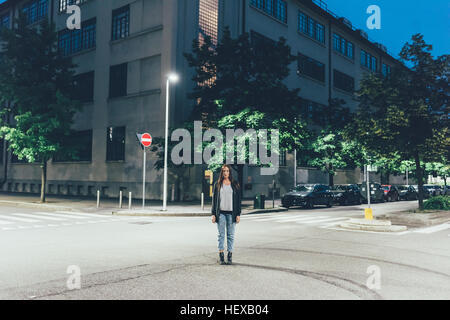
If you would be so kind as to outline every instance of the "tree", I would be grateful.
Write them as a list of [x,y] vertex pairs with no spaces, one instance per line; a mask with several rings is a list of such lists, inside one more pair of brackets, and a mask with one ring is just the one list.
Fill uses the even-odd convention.
[[28,28],[25,18],[22,14],[17,21],[17,27],[11,30],[2,28],[0,36],[4,43],[0,66],[0,105],[7,106],[1,110],[3,117],[0,129],[0,134],[9,144],[9,149],[20,159],[26,159],[29,163],[40,162],[42,171],[41,178],[41,202],[45,202],[45,188],[47,176],[47,162],[57,153],[72,152],[64,148],[64,142],[70,133],[74,114],[81,109],[81,104],[72,98],[74,90],[74,66],[69,58],[64,57],[58,52],[56,27],[45,19],[38,28]]
[[390,77],[384,77],[379,74],[368,74],[361,82],[359,93],[360,102],[354,122],[349,127],[347,131],[349,135],[361,142],[366,148],[377,155],[392,158],[399,154],[401,160],[407,160],[414,159],[419,187],[419,208],[423,209],[423,163],[435,161],[448,154],[450,146],[449,127],[450,116],[448,102],[450,92],[448,80],[450,60],[448,54],[434,59],[431,54],[432,46],[425,43],[422,35],[418,34],[412,37],[412,43],[406,43],[400,54],[402,61],[411,65],[410,70],[404,66],[395,67]]

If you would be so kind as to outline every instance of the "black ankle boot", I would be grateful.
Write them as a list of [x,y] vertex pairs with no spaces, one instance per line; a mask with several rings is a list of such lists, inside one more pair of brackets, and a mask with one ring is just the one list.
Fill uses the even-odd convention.
[[219,253],[220,263],[221,265],[225,265],[226,264],[224,258],[224,253],[222,252]]
[[227,259],[228,266],[229,265],[233,264],[232,263],[232,252],[228,252]]

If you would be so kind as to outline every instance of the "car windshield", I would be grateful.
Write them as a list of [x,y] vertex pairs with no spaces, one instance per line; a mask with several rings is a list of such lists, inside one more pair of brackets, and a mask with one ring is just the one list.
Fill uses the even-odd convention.
[[400,190],[406,190],[409,188],[406,186],[398,186],[397,188]]
[[298,185],[293,191],[305,192],[309,192],[313,190],[314,186],[306,185]]
[[432,186],[424,186],[424,188],[429,189],[433,189],[436,187]]

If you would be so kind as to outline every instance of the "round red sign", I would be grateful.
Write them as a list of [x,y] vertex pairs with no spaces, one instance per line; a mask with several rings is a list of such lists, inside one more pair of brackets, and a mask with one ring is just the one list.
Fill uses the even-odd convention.
[[141,142],[144,147],[148,147],[151,146],[152,142],[152,138],[150,134],[149,133],[145,133],[142,135]]

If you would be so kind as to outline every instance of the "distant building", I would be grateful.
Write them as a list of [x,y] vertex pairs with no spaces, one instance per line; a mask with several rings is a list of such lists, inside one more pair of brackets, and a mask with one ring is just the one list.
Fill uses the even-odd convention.
[[[82,85],[78,98],[84,102],[84,110],[76,116],[74,129],[78,130],[77,138],[86,142],[80,152],[81,160],[53,159],[48,166],[48,194],[94,195],[98,189],[105,196],[116,197],[120,190],[133,192],[136,198],[141,194],[142,164],[142,153],[134,133],[148,131],[155,137],[163,137],[164,131],[166,77],[169,72],[176,71],[182,80],[172,87],[170,117],[171,125],[182,122],[190,114],[194,102],[187,99],[187,94],[193,89],[192,72],[182,54],[191,50],[192,40],[207,35],[217,41],[224,27],[228,25],[234,38],[243,32],[249,32],[253,38],[266,38],[277,40],[283,36],[299,58],[287,80],[289,87],[300,87],[305,107],[311,110],[333,98],[343,98],[352,109],[358,104],[353,93],[365,72],[380,72],[387,74],[396,61],[382,45],[370,42],[363,31],[356,30],[349,21],[330,12],[322,1],[301,0],[109,0],[9,0],[0,5],[0,26],[11,27],[13,19],[21,9],[27,15],[31,26],[38,24],[41,19],[49,19],[55,23],[59,32],[59,46],[63,53],[70,56],[77,65],[78,80]],[[0,178],[4,179],[3,191],[38,192],[40,181],[40,165],[22,163],[10,155],[4,145]],[[244,197],[250,197],[257,193],[269,193],[273,178],[277,183],[277,193],[282,193],[293,185],[293,156],[288,154],[281,156],[281,169],[276,177],[261,177],[255,167],[247,166],[244,170]],[[198,199],[201,192],[209,193],[209,180],[205,173],[205,165],[192,169],[187,169],[183,179],[177,180],[178,173],[172,172],[169,176],[169,201],[172,194],[172,185],[176,185],[173,195],[178,199]],[[147,198],[162,199],[162,172],[153,168],[157,156],[149,152],[147,168]],[[67,5],[79,4],[82,16],[82,30],[66,29]],[[298,182],[327,182],[327,175],[312,169],[298,167]],[[359,169],[338,172],[334,183],[360,182],[361,175]]]

